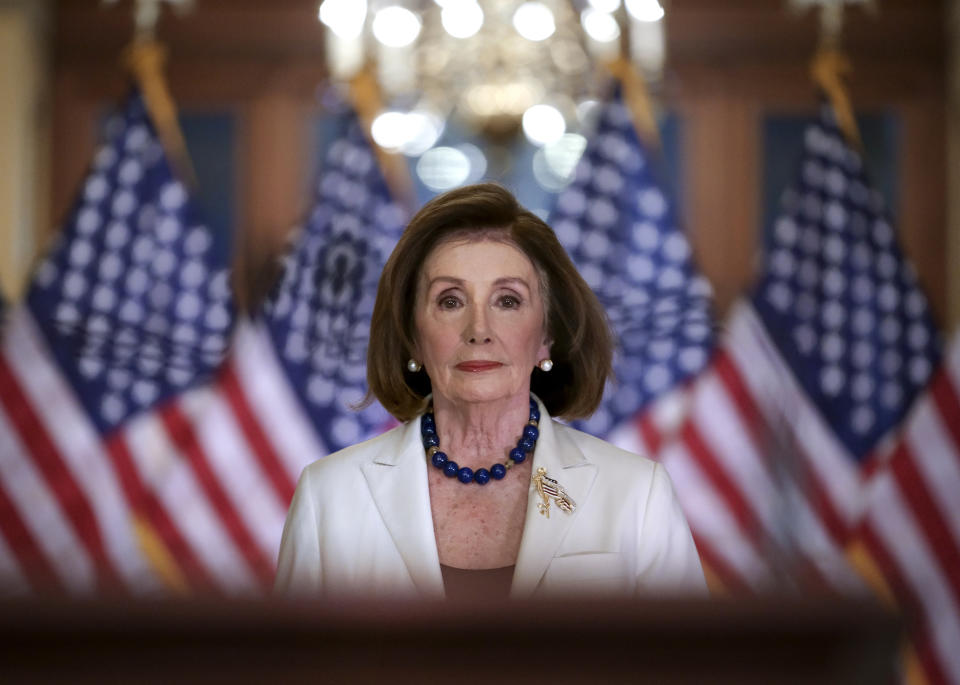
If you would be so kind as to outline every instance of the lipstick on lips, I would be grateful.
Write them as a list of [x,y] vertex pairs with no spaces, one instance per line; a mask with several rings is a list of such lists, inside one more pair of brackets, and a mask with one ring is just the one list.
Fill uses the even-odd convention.
[[480,372],[493,370],[502,366],[502,364],[495,361],[476,360],[472,361],[465,361],[456,365],[456,369],[467,372]]

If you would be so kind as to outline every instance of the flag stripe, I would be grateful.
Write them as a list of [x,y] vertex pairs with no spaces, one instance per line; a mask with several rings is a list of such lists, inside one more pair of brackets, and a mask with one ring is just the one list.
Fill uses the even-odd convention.
[[256,458],[274,491],[279,502],[288,507],[293,495],[295,483],[288,474],[280,459],[248,403],[242,386],[239,381],[234,363],[227,362],[217,380],[222,386],[224,395],[233,411],[253,454]]
[[155,592],[159,579],[143,555],[130,513],[130,506],[100,436],[76,397],[75,389],[68,385],[27,308],[22,306],[15,311],[4,343],[6,358],[11,361],[10,368],[60,458],[90,505],[107,553],[128,587],[138,591]]
[[106,442],[106,447],[127,497],[134,511],[148,521],[169,551],[171,558],[175,560],[180,571],[193,589],[210,592],[216,592],[216,586],[156,496],[146,488],[134,464],[134,459],[126,442],[125,434],[121,431]]
[[953,434],[955,427],[952,422],[960,419],[953,416],[953,409],[957,403],[950,377],[942,373],[934,384],[951,386],[944,392],[934,392],[921,400],[914,412],[905,435],[905,442],[913,460],[913,464],[922,475],[924,485],[950,534],[944,540],[949,541],[955,551],[960,549],[960,498],[957,494],[960,490],[960,444],[954,442]]
[[712,484],[714,489],[724,502],[736,521],[740,531],[756,544],[760,540],[762,527],[753,515],[748,504],[726,471],[718,462],[712,451],[707,445],[698,426],[692,422],[686,424],[682,430],[682,439],[705,476]]
[[745,384],[760,404],[753,404],[758,408],[765,408],[764,419],[776,431],[785,423],[792,425],[791,436],[800,436],[789,445],[797,451],[788,465],[793,470],[813,508],[839,547],[845,544],[850,527],[841,511],[850,515],[860,497],[860,480],[852,458],[830,433],[805,395],[798,387],[794,376],[774,350],[772,344],[750,304],[739,304],[736,309],[729,327],[730,334],[726,345]]
[[0,479],[5,484],[7,496],[64,587],[71,593],[89,593],[96,585],[96,573],[93,563],[58,501],[20,440],[18,434],[5,413],[0,411]]
[[[729,399],[733,401],[738,410],[740,421],[752,437],[753,442],[759,453],[763,453],[762,447],[769,442],[763,432],[762,427],[762,416],[739,369],[725,349],[721,349],[715,354],[713,363],[707,373],[714,372],[719,376],[726,390]],[[763,462],[759,462],[765,467],[769,478],[769,465]]]
[[[935,499],[925,485],[923,477],[916,467],[913,455],[901,441],[891,460],[890,464],[901,492],[913,510],[918,522],[918,526],[925,535],[930,549],[940,563],[941,570],[951,585],[955,596],[960,598],[960,555],[953,535],[935,503]],[[955,496],[960,497],[960,492],[956,492]]]
[[692,531],[697,538],[707,543],[704,549],[712,554],[714,562],[731,570],[728,575],[735,575],[751,586],[761,586],[768,576],[768,568],[752,542],[739,527],[721,498],[703,472],[701,467],[691,455],[687,445],[679,441],[672,441],[664,447],[658,458],[668,470]]
[[892,473],[886,472],[877,478],[871,485],[872,506],[867,520],[886,547],[904,583],[909,584],[909,603],[904,603],[905,607],[915,608],[924,620],[917,625],[923,628],[916,639],[921,649],[929,642],[941,667],[952,681],[960,681],[960,654],[956,647],[960,642],[960,606],[923,536],[917,529],[914,513],[906,504]]
[[[865,523],[858,532],[866,548],[883,575],[897,599],[901,610],[909,612],[910,607],[921,607],[920,597],[907,583],[900,567],[869,523]],[[923,670],[931,685],[943,684],[948,685],[949,682],[933,648],[925,620],[918,616],[908,616],[911,620],[907,628]]]
[[[27,581],[34,591],[41,593],[51,591],[63,591],[64,588],[57,576],[18,513],[16,507],[7,494],[0,479],[0,533],[6,541],[11,553],[16,556],[20,571],[18,575]],[[0,586],[0,594],[6,594],[8,588]],[[10,581],[7,577],[4,582]]]
[[55,596],[64,594],[62,588],[56,587],[49,584],[45,586],[41,583],[32,587],[14,552],[10,549],[4,536],[2,528],[0,528],[0,597],[10,597],[25,596],[42,592],[47,595]]
[[274,576],[273,565],[263,555],[231,503],[200,449],[196,434],[190,423],[175,402],[169,402],[158,411],[159,418],[164,425],[171,441],[190,463],[204,493],[226,529],[263,589],[272,587]]
[[305,465],[329,453],[291,386],[292,381],[279,361],[268,332],[262,324],[241,324],[235,336],[231,362],[236,373],[236,379],[250,408],[269,443],[273,445],[282,464],[287,478],[296,483]]
[[88,550],[97,570],[97,585],[100,591],[107,592],[123,590],[121,580],[106,552],[95,515],[84,495],[58,453],[45,428],[20,387],[4,355],[0,355],[0,400],[19,433],[34,462],[39,468],[79,538]]
[[933,397],[936,403],[937,408],[943,417],[943,423],[952,438],[956,451],[960,454],[960,399],[960,394],[950,374],[943,372],[935,379],[930,388]]
[[705,537],[694,534],[694,541],[700,556],[717,576],[729,592],[739,596],[751,594],[752,590],[739,573],[718,554],[709,540]]
[[749,304],[743,303],[736,308],[729,326],[730,335],[727,349],[737,358],[737,367],[765,412],[766,421],[775,429],[785,424],[790,426],[790,434],[798,439],[801,461],[808,466],[808,478],[822,494],[820,502],[830,507],[824,514],[825,523],[841,544],[846,538],[852,521],[860,514],[861,474],[853,455],[842,445],[808,397],[800,388],[796,377],[777,353],[756,313]]
[[633,420],[645,446],[648,451],[647,454],[657,454],[662,446],[663,436],[657,428],[652,413],[648,411],[641,414],[639,418]]
[[208,499],[187,456],[179,451],[157,411],[133,419],[124,426],[124,437],[135,467],[147,490],[154,494],[213,581],[226,594],[261,594],[262,587],[253,576],[248,563],[240,553],[219,515]]
[[[768,447],[773,441],[764,439],[760,421],[761,417],[736,362],[724,348],[715,355],[713,366],[698,380],[694,389],[690,419],[697,429],[719,470],[724,473],[753,513],[752,521],[764,527],[757,529],[757,540],[769,539],[767,555],[780,554],[782,564],[794,564],[799,581],[815,587],[848,587],[856,584],[855,578],[845,571],[846,565],[841,549],[824,535],[823,525],[805,497],[794,491],[788,503],[779,492],[761,447],[765,442]],[[784,530],[778,528],[789,520],[795,526],[803,526],[806,532],[793,547],[783,547]],[[706,445],[707,435],[714,439]]]
[[806,494],[800,491],[795,483],[785,484],[786,492],[782,495],[789,505],[784,517],[791,527],[793,535],[788,541],[795,546],[796,562],[802,566],[797,570],[805,575],[799,578],[799,587],[806,587],[805,582],[810,581],[812,590],[848,591],[858,594],[863,594],[865,587],[861,578],[850,568],[845,548],[837,544],[825,526],[821,513]]
[[799,459],[795,459],[796,479],[802,484],[805,493],[814,509],[835,543],[840,546],[844,546],[850,535],[850,528],[838,512],[827,488],[821,480],[821,474],[817,471],[805,445],[798,444]]
[[757,534],[775,535],[776,489],[766,465],[759,445],[746,425],[747,421],[726,391],[726,384],[710,370],[700,379],[693,403],[691,416],[699,434],[706,445],[706,436],[723,436],[724,440],[715,440],[708,445],[712,459],[729,480],[730,484],[749,508],[753,526],[757,525]]
[[278,556],[280,539],[289,502],[279,500],[246,441],[226,398],[215,388],[196,389],[179,399],[178,406],[195,431],[198,450],[205,458],[204,462],[220,485],[242,524],[263,557],[269,561],[269,574],[271,585],[275,569],[273,562]]

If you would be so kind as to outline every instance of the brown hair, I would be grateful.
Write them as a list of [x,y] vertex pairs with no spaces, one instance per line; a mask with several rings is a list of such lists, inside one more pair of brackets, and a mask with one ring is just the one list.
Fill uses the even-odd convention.
[[591,416],[601,401],[606,380],[612,376],[613,337],[602,306],[581,276],[549,225],[521,206],[509,191],[496,184],[486,183],[454,189],[431,200],[413,217],[390,256],[381,275],[372,316],[367,357],[368,399],[374,395],[393,416],[405,422],[425,410],[424,398],[432,391],[426,372],[409,373],[405,365],[415,347],[414,310],[420,268],[432,250],[441,243],[456,238],[488,238],[513,244],[531,260],[540,278],[546,316],[546,334],[552,342],[551,357],[555,367],[548,373],[533,369],[530,389],[541,398],[551,415],[568,419]]

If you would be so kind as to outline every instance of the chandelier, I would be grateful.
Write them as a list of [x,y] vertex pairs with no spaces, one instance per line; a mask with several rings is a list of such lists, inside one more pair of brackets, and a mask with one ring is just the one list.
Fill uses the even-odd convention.
[[658,0],[540,0],[323,0],[318,14],[325,27],[328,68],[334,81],[347,81],[368,65],[373,67],[387,109],[372,122],[373,139],[383,148],[413,156],[424,155],[436,142],[451,119],[495,144],[512,140],[521,130],[532,144],[545,147],[582,128],[585,116],[606,81],[599,70],[600,62],[626,56],[655,82],[663,66],[663,8]]

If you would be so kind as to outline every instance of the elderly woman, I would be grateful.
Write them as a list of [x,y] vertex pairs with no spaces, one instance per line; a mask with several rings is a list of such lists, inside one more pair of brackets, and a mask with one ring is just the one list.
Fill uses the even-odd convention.
[[601,305],[579,274],[551,229],[499,185],[484,184],[458,189],[433,199],[412,219],[382,273],[371,324],[368,363],[369,390],[402,425],[378,437],[340,451],[308,466],[300,478],[284,528],[276,584],[278,592],[332,596],[515,597],[596,594],[625,596],[653,592],[705,592],[704,579],[693,540],[664,468],[556,421],[589,416],[598,405],[611,370],[612,338]]

